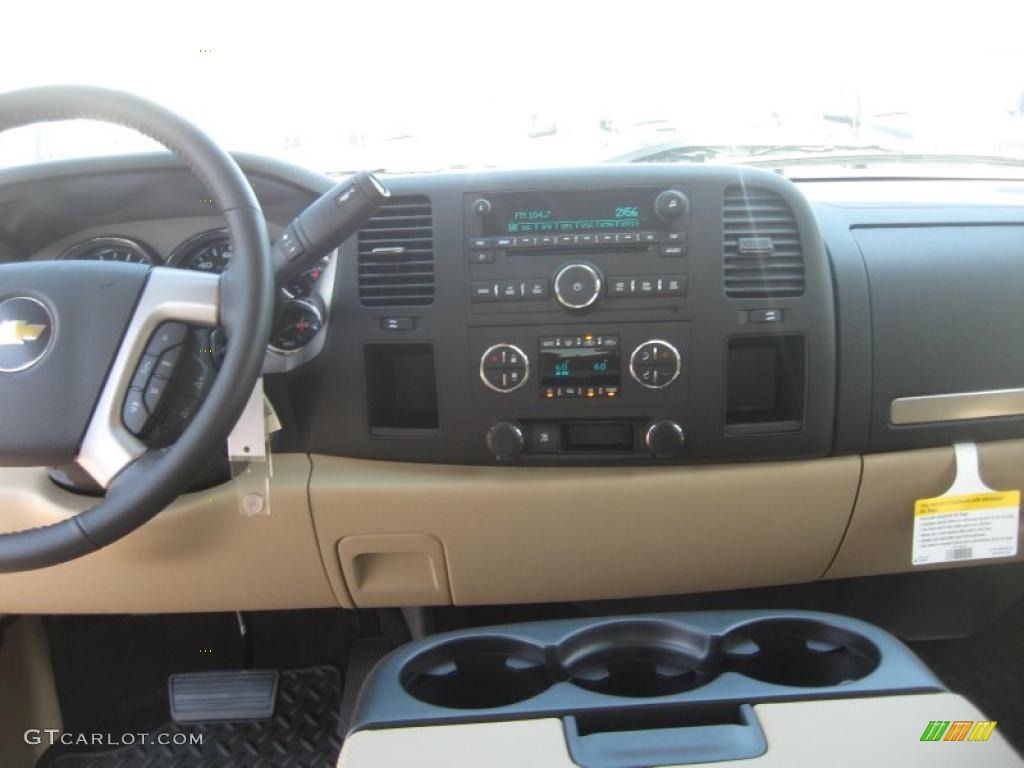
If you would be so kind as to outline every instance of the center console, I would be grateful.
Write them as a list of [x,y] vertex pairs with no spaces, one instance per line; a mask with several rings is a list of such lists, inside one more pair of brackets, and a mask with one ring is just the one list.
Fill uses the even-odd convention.
[[384,658],[365,681],[348,728],[339,765],[354,768],[375,764],[397,764],[417,752],[431,765],[456,765],[487,764],[614,768],[751,761],[765,766],[886,763],[898,754],[902,765],[933,765],[946,759],[923,742],[939,717],[941,727],[956,719],[951,739],[973,743],[945,745],[969,750],[978,765],[1017,764],[1012,751],[980,711],[948,692],[912,653],[891,635],[869,624],[839,615],[800,611],[721,611],[548,621],[450,632],[410,643]]
[[[357,363],[324,371],[330,399],[318,413],[331,413],[315,433],[313,450],[372,458],[470,463],[579,464],[712,461],[825,455],[830,448],[835,372],[834,309],[824,246],[809,206],[793,185],[776,175],[751,169],[630,166],[557,171],[443,175],[415,180],[416,197],[403,194],[407,179],[395,179],[393,208],[384,207],[341,261],[336,306],[349,308],[327,343],[338,359]],[[426,242],[432,247],[431,300],[421,297],[427,278]]]

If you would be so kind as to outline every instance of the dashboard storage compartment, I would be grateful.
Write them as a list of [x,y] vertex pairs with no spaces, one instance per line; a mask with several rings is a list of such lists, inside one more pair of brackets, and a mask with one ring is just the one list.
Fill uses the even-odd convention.
[[379,436],[412,436],[437,437],[439,424],[438,402],[433,345],[428,344],[369,344],[364,348],[367,405],[370,433]]
[[805,395],[805,346],[803,337],[796,335],[735,336],[728,340],[726,361],[725,432],[731,435],[749,435],[800,431],[803,427]]
[[[702,726],[732,736],[754,734],[746,706],[765,702],[941,691],[940,682],[895,638],[864,622],[834,615],[799,611],[725,611],[550,621],[457,631],[433,636],[403,646],[381,661],[368,678],[351,722],[351,732],[369,728],[547,717],[571,718],[578,736],[601,732],[635,732],[688,726],[672,738],[689,745]],[[708,722],[693,718],[715,713]]]

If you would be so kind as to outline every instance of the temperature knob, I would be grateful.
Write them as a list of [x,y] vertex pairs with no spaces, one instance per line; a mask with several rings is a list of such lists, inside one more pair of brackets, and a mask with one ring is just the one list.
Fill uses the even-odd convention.
[[632,353],[629,366],[631,375],[636,382],[649,389],[661,389],[666,387],[677,379],[681,370],[681,357],[679,351],[667,341],[655,339],[640,344]]
[[524,385],[529,376],[529,360],[523,350],[513,344],[499,343],[488,348],[481,356],[479,374],[484,385],[497,392],[505,394],[515,391]]
[[561,305],[570,310],[582,310],[594,304],[601,294],[602,278],[597,269],[587,264],[579,263],[572,263],[563,267],[555,274],[553,284],[555,297]]

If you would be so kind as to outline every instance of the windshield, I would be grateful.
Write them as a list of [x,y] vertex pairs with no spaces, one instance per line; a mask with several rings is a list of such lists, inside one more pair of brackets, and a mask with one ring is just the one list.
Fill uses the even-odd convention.
[[[158,16],[144,3],[19,3],[0,50],[0,91],[57,82],[103,85],[144,95],[191,119],[227,149],[264,154],[333,174],[366,167],[402,172],[651,160],[693,162],[758,158],[797,163],[822,155],[861,155],[897,151],[902,159],[944,164],[966,157],[978,162],[1024,158],[1024,10],[1020,3],[976,2],[946,11],[927,5],[904,8],[900,3],[706,3],[632,2],[628,4],[525,2],[491,4],[381,3],[214,3],[182,2]],[[93,124],[51,124],[0,133],[0,165],[149,150],[155,145],[125,130]]]

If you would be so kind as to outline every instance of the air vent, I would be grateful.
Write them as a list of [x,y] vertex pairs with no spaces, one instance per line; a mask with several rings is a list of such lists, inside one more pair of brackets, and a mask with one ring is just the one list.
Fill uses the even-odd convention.
[[395,197],[382,207],[358,233],[358,249],[359,295],[362,305],[370,307],[424,306],[432,303],[434,295],[433,239],[431,205],[426,196]]
[[792,211],[778,194],[762,189],[732,186],[725,189],[724,206],[724,280],[725,296],[732,298],[744,298],[793,297],[804,293],[804,265],[799,235]]

